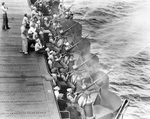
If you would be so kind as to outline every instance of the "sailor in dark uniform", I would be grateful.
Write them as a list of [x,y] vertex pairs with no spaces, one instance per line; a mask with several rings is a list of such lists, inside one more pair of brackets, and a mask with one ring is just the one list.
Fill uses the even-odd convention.
[[11,29],[10,28],[8,25],[8,20],[7,13],[8,7],[6,7],[4,2],[2,2],[1,11],[2,9],[3,21],[2,28],[3,30],[7,29]]

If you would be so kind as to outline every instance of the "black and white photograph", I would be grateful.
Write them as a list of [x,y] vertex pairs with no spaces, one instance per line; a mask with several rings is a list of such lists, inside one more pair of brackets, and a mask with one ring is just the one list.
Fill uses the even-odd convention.
[[0,0],[0,48],[0,119],[150,119],[150,11],[150,0]]

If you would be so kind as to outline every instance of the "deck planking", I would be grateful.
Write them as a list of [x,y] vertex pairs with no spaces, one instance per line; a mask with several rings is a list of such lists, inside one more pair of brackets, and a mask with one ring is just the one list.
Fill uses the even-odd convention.
[[[18,51],[21,51],[21,44],[20,29],[22,20],[24,13],[30,13],[30,11],[27,0],[7,0],[5,2],[9,9],[8,8],[9,25],[11,28],[10,30],[4,31],[0,28],[0,88],[0,119],[61,119],[56,102],[53,92],[53,90],[50,82],[45,80],[45,75],[46,77],[49,75],[47,71],[45,61],[42,55],[38,55],[33,52],[32,52],[28,55],[24,55]],[[2,26],[2,15],[0,12],[0,26]],[[1,4],[4,0],[0,0]]]

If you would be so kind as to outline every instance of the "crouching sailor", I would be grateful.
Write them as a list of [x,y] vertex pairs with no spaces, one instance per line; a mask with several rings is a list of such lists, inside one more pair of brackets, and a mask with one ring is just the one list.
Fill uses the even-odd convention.
[[42,54],[46,53],[44,45],[43,47],[39,38],[36,40],[35,48],[35,52],[38,54]]

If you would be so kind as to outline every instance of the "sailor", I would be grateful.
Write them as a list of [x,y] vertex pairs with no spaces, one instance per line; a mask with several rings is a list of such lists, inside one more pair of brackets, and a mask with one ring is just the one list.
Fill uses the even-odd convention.
[[67,83],[69,75],[68,73],[67,75],[64,73],[60,73],[61,77],[63,80],[64,81]]
[[47,0],[47,3],[49,4],[50,8],[53,4],[52,5],[53,0]]
[[30,7],[31,7],[31,12],[34,8],[36,6],[32,4]]
[[88,98],[88,95],[87,95],[83,93],[79,94],[77,98],[79,106],[82,107],[84,107]]
[[38,16],[37,8],[34,6],[31,12],[31,17]]
[[43,17],[43,15],[41,11],[38,11],[38,15],[39,17]]
[[48,57],[50,50],[48,47],[44,50],[47,52],[47,57]]
[[64,32],[62,28],[59,30],[59,34],[62,34]]
[[30,37],[32,41],[34,39],[35,41],[36,30],[35,23],[31,24],[31,25],[28,31],[29,39]]
[[53,79],[53,80],[55,83],[56,86],[56,82],[59,80],[57,80],[57,76],[56,69],[57,71],[56,67],[54,70],[54,67],[51,71],[51,75]]
[[50,50],[47,46],[47,48],[45,48],[45,50],[47,53],[47,58],[48,56],[48,52],[49,54]]
[[71,11],[67,11],[65,14],[65,18],[68,19],[73,19],[73,13]]
[[64,63],[62,59],[62,55],[58,56],[58,54],[56,52],[55,58],[54,67],[55,67],[59,68],[59,72],[63,72],[64,73],[68,71],[68,67],[67,64]]
[[[30,50],[33,46],[34,49],[35,42],[37,41],[35,41],[37,37],[36,28],[35,27],[35,23],[31,24],[31,25],[28,31],[28,37],[27,35],[28,41],[28,47]],[[32,46],[32,47],[31,48],[31,46]]]
[[36,3],[35,1],[34,6],[36,6],[36,8],[41,0],[36,0]]
[[48,46],[51,50],[52,49],[57,52],[59,51],[59,49],[56,44],[57,40],[56,42],[57,38],[55,37],[54,39],[52,33],[50,32],[48,36],[49,36],[49,40],[50,44],[49,42]]
[[62,99],[63,95],[63,94],[58,91],[60,91],[60,87],[56,86],[55,88],[54,86],[54,93],[57,100]]
[[69,57],[66,53],[63,58],[63,62],[67,64],[68,66],[69,61]]
[[62,55],[55,55],[55,61],[58,62],[62,61]]
[[64,95],[64,99],[67,99],[67,89],[68,87],[65,80],[63,78],[63,74],[59,73],[57,76],[58,82],[57,80],[57,84],[60,88],[60,93],[63,93]]
[[66,51],[70,49],[72,45],[71,45],[67,39],[65,39],[64,42],[65,49]]
[[49,37],[49,41],[50,43],[55,44],[55,41],[52,36],[52,35],[51,31],[48,35]]
[[34,4],[34,5],[37,9],[39,11],[43,10],[42,9],[42,1],[41,0],[37,0]]
[[[58,38],[58,43],[57,43],[57,46],[60,49],[58,51],[57,54],[61,53],[60,54],[65,54],[66,53],[66,50],[65,47],[67,47],[65,46],[64,42],[66,38],[62,37],[61,38]],[[60,36],[59,36],[60,37]],[[59,46],[59,47],[58,46]]]
[[39,33],[38,34],[41,42],[43,46],[47,46],[46,45],[44,38],[44,34],[43,29],[41,26],[39,29]]
[[76,87],[76,82],[73,82],[71,77],[70,74],[69,74],[67,82],[68,87],[69,87],[73,90],[71,91],[75,91]]
[[49,67],[51,70],[53,68],[54,56],[54,51],[50,51],[48,54],[48,59],[47,57],[48,61]]
[[65,14],[65,18],[68,19],[69,19],[69,12],[66,12]]
[[61,48],[62,44],[63,46],[64,39],[58,36],[58,38],[57,43],[56,43],[58,48]]
[[38,18],[36,16],[34,19],[35,24],[36,32],[39,32],[40,26],[40,22]]
[[72,94],[74,93],[72,89],[73,88],[68,88],[67,91],[67,98],[71,103],[75,103],[77,95]]
[[59,11],[59,17],[63,17],[64,13],[66,9],[61,2],[58,7]]
[[10,29],[10,27],[8,25],[8,20],[7,13],[8,7],[5,6],[5,2],[2,2],[1,11],[2,9],[3,21],[2,28],[3,30]]
[[56,21],[56,28],[55,26],[56,35],[61,35],[60,31],[62,28],[61,23],[60,25],[59,21]]
[[52,67],[52,66],[54,59],[52,52],[52,50],[51,52],[49,48],[46,48],[45,51],[47,52],[47,56],[48,64],[51,71]]
[[44,19],[44,25],[45,29],[49,29],[49,28],[51,24],[51,23],[46,16]]
[[84,79],[81,73],[77,74],[77,76],[75,77],[76,85],[76,92],[81,92],[85,86],[84,85],[83,80],[84,82]]
[[59,62],[62,67],[61,69],[60,67],[60,72],[67,73],[68,72],[68,68],[67,64],[66,64],[62,61]]
[[57,27],[57,25],[56,20],[55,22],[52,22],[52,27],[55,31]]
[[49,16],[52,16],[52,11],[49,7],[48,12]]
[[52,23],[55,23],[57,21],[58,17],[55,13],[53,16]]
[[42,3],[42,0],[40,0],[37,8],[39,9],[37,10],[42,12],[44,7]]
[[34,25],[35,23],[35,28],[41,27],[40,26],[40,25],[39,21],[38,16],[34,16],[33,19]]
[[36,24],[35,21],[34,17],[31,17],[29,23],[30,23],[29,26],[31,27]]
[[44,45],[43,47],[40,40],[39,37],[36,41],[35,48],[35,52],[39,54],[42,54],[46,52],[45,49]]
[[29,21],[27,13],[25,13],[22,21],[23,22],[21,23],[26,25],[26,28],[30,29],[28,28],[30,28],[29,25]]
[[69,71],[72,71],[73,69],[74,64],[75,66],[75,60],[73,55],[69,55],[68,57],[69,59],[67,64],[68,64]]
[[56,27],[57,29],[57,21],[53,22],[54,21],[51,22],[52,24],[50,28],[50,30],[54,36],[57,36]]
[[60,88],[57,86],[55,87],[54,88],[54,93],[57,100],[58,100],[59,96],[59,92]]
[[78,78],[77,74],[71,74],[70,78],[70,82],[75,86],[77,82],[77,76]]
[[66,51],[69,50],[69,49],[71,46],[69,42],[67,41],[65,44],[65,49]]
[[50,7],[48,1],[44,1],[44,5],[46,13],[49,9],[51,9],[51,7]]
[[26,28],[26,24],[22,24],[21,28],[21,32],[22,44],[22,54],[23,52],[26,56],[28,53],[28,45],[27,32],[28,29]]

